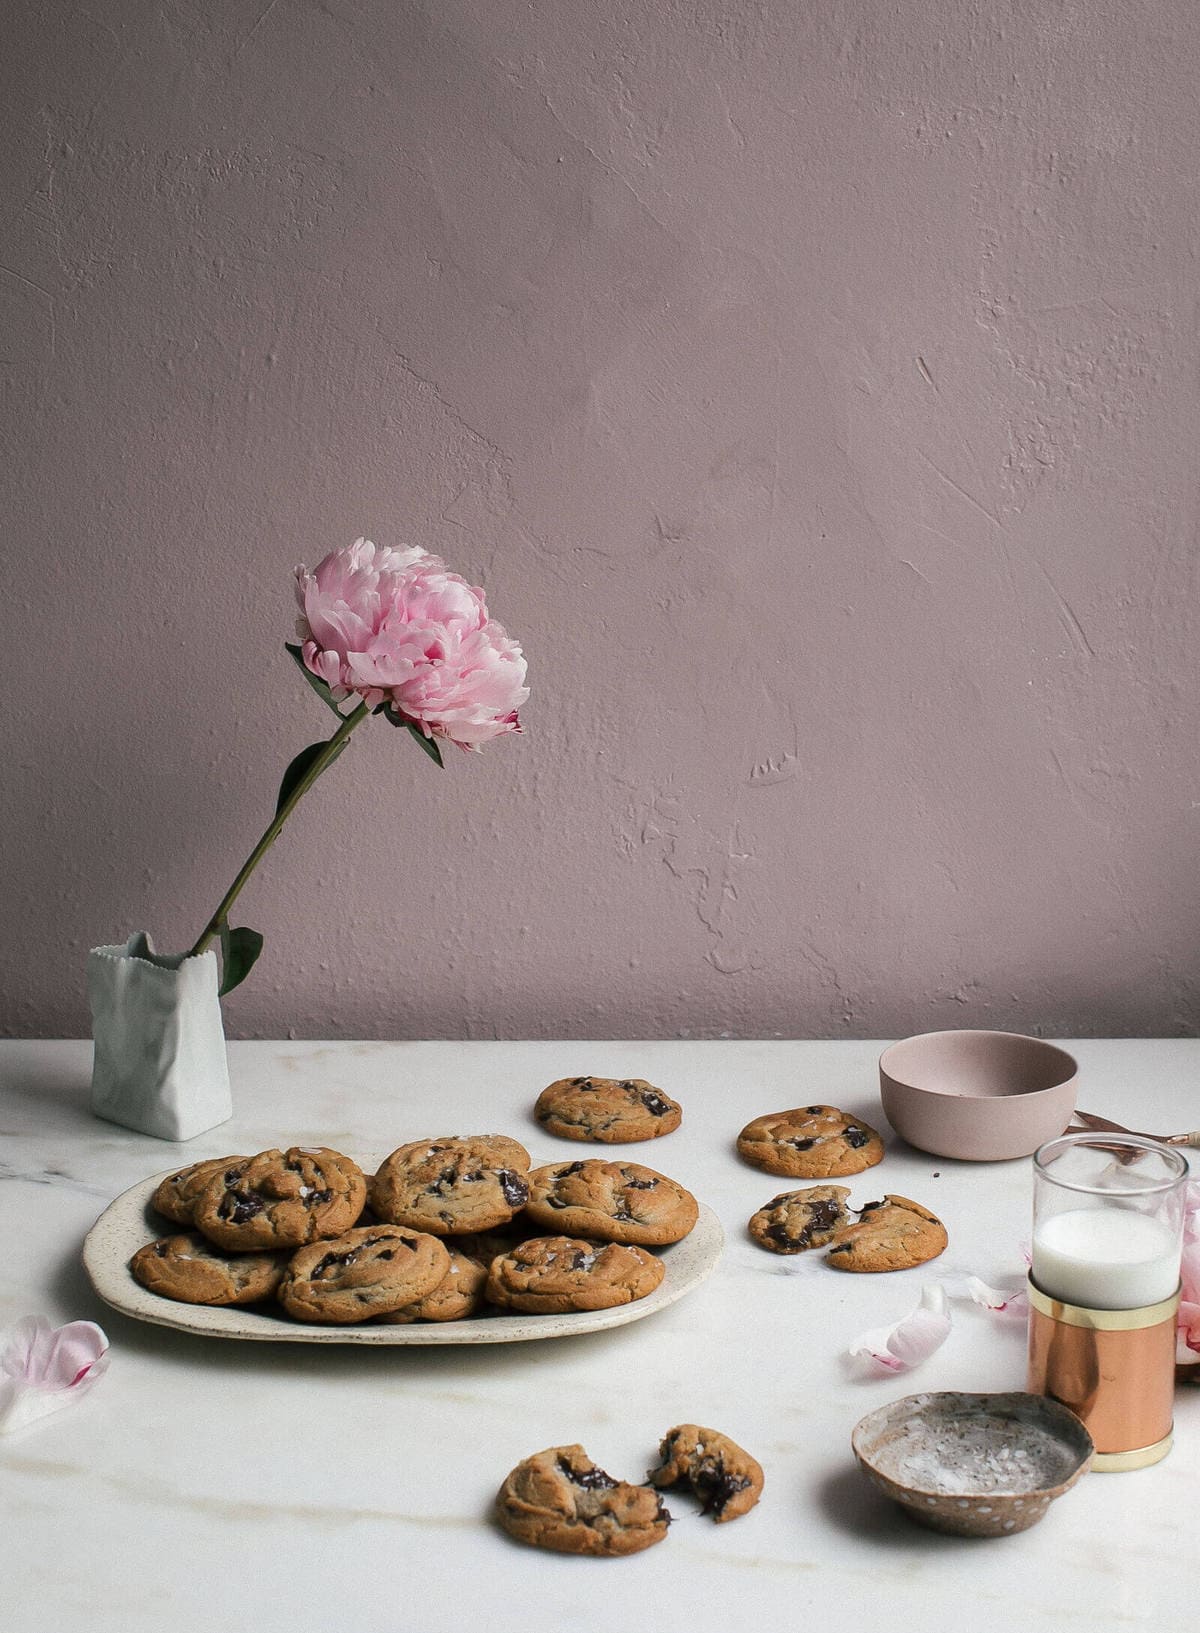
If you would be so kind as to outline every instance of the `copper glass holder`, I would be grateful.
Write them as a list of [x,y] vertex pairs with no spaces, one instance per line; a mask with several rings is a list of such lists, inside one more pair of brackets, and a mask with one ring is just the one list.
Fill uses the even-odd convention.
[[1098,1471],[1130,1470],[1156,1463],[1166,1456],[1172,1446],[1176,1332],[1179,1292],[1156,1304],[1130,1309],[1092,1309],[1051,1299],[1029,1278],[1028,1390],[1057,1400],[1081,1418],[1097,1448],[1092,1467]]

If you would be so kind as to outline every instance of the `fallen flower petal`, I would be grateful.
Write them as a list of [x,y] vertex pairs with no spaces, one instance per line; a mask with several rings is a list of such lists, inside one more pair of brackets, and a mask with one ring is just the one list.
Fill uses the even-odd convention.
[[108,1367],[108,1338],[96,1324],[82,1320],[53,1329],[44,1316],[22,1318],[11,1330],[0,1354],[0,1433],[11,1433],[70,1405],[81,1398]]
[[892,1327],[872,1329],[858,1337],[848,1348],[849,1356],[866,1358],[891,1373],[910,1369],[926,1359],[945,1341],[951,1327],[945,1291],[940,1284],[932,1284],[923,1290],[920,1305]]
[[1200,1303],[1185,1301],[1179,1305],[1177,1332],[1177,1337],[1180,1343],[1190,1351],[1200,1353]]
[[1023,1285],[1010,1291],[1003,1291],[990,1286],[977,1277],[971,1276],[966,1279],[967,1292],[972,1301],[995,1313],[1024,1320],[1028,1313],[1028,1302],[1027,1289]]

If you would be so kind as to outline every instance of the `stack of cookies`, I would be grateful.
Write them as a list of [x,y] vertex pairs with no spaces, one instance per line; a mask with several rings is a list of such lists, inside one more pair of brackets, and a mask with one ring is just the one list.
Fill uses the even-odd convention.
[[604,1309],[643,1298],[660,1284],[665,1268],[654,1250],[681,1240],[695,1225],[699,1207],[690,1192],[667,1176],[637,1164],[590,1160],[554,1163],[533,1170],[525,1146],[504,1134],[411,1141],[391,1153],[370,1178],[350,1158],[326,1148],[293,1148],[204,1161],[166,1177],[154,1192],[153,1207],[183,1229],[141,1247],[129,1265],[137,1281],[160,1296],[195,1304],[242,1305],[271,1299],[297,1320],[325,1324],[456,1320],[498,1309],[545,1313]]

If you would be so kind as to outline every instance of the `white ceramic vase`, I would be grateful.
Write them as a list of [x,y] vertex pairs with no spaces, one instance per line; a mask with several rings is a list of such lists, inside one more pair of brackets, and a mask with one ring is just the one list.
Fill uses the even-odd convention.
[[170,1141],[187,1141],[232,1117],[232,1100],[218,993],[218,964],[213,950],[195,956],[155,954],[149,935],[139,931],[123,945],[93,948],[88,958],[88,989],[93,1018],[94,1056],[91,1106],[97,1116],[136,1131]]

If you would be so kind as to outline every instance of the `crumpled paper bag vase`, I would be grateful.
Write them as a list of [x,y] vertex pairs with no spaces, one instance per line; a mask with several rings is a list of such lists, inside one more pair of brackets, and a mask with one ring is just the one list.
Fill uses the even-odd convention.
[[168,1141],[186,1141],[232,1117],[232,1099],[218,993],[218,964],[211,949],[196,956],[155,954],[148,934],[138,931],[125,944],[92,948],[88,961],[88,989],[93,1018],[94,1056],[91,1107],[98,1117]]

